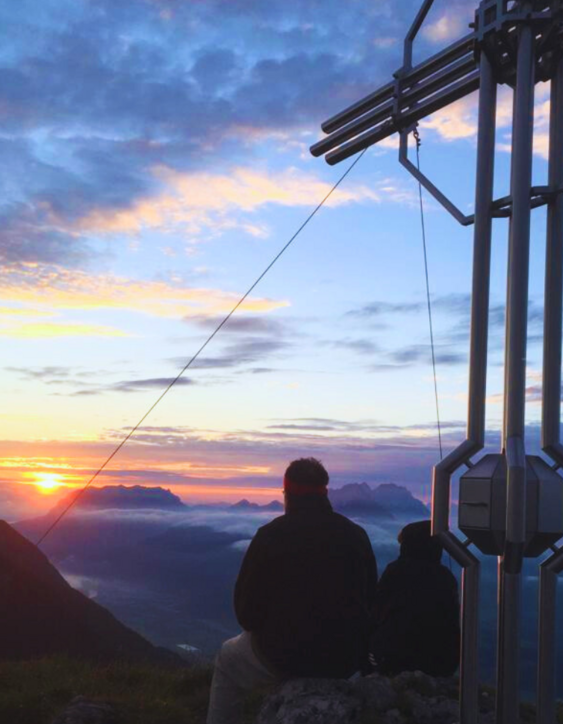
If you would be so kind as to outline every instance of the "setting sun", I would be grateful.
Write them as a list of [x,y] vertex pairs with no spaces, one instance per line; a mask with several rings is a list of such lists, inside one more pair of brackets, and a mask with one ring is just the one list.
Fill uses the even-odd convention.
[[42,493],[49,493],[54,491],[64,485],[61,474],[56,473],[36,473],[34,476],[34,483]]

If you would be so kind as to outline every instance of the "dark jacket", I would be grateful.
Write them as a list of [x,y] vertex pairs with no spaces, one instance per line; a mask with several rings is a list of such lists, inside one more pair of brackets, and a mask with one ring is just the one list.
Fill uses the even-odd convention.
[[325,497],[307,496],[290,502],[288,512],[259,529],[245,555],[235,589],[235,609],[238,620],[243,629],[252,632],[257,653],[279,673],[285,676],[347,677],[359,669],[363,658],[367,653],[369,618],[373,605],[377,580],[376,560],[365,530],[334,511]]
[[375,629],[372,638],[372,651],[380,673],[392,675],[409,670],[420,670],[432,676],[451,676],[458,667],[460,642],[459,603],[457,581],[451,572],[440,563],[442,549],[436,538],[430,543],[426,541],[412,541],[402,542],[400,558],[386,567],[377,589],[375,611]]

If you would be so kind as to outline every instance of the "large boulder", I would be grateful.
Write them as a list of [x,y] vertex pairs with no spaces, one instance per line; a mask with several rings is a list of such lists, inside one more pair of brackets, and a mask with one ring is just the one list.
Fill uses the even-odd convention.
[[394,709],[397,705],[397,692],[389,678],[374,673],[365,677],[360,677],[354,681],[354,687],[361,701],[363,706],[366,710],[380,712],[387,712]]
[[[459,681],[455,678],[433,678],[419,671],[403,673],[393,678],[387,678],[376,673],[351,680],[317,679],[295,679],[283,683],[266,698],[255,724],[355,724],[362,721],[376,721],[380,724],[459,724]],[[479,724],[494,724],[494,695],[482,688],[479,700]]]
[[393,678],[387,678],[376,673],[351,680],[317,679],[296,679],[285,682],[267,697],[255,724],[353,724],[365,718],[375,718],[382,724],[453,724],[459,720],[459,708],[457,700],[457,681],[434,679],[420,672],[408,672]]
[[344,722],[351,724],[359,722],[362,709],[362,703],[358,692],[353,683],[347,680],[315,679],[291,679],[276,689],[266,700],[258,716],[256,724],[340,724]]

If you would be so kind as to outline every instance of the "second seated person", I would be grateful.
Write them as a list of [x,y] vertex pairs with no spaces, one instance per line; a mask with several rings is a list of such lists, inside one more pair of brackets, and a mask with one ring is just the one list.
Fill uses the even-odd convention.
[[457,579],[441,562],[443,548],[438,538],[431,536],[431,525],[429,520],[409,524],[399,533],[400,555],[398,559],[387,566],[378,585],[375,608],[375,628],[371,642],[371,659],[375,661],[379,673],[390,676],[406,671],[419,670],[429,675],[446,677],[454,674],[458,666],[460,650],[460,612]]

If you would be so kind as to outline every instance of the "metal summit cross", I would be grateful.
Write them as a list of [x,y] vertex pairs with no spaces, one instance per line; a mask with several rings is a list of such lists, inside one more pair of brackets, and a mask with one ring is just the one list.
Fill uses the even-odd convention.
[[[523,557],[535,558],[551,550],[550,556],[540,564],[539,601],[537,724],[555,724],[555,615],[557,574],[563,570],[563,549],[555,545],[563,535],[563,479],[556,471],[563,466],[563,448],[560,438],[563,254],[563,0],[482,0],[477,9],[471,33],[417,66],[412,65],[413,43],[434,1],[425,0],[405,40],[403,65],[390,83],[321,124],[327,136],[310,149],[315,157],[326,153],[327,162],[333,165],[395,133],[400,133],[400,163],[463,225],[475,224],[470,336],[469,397],[466,440],[433,468],[432,531],[440,536],[446,549],[462,567],[462,647],[460,667],[460,724],[478,724],[478,644],[479,560],[468,548],[473,543],[482,553],[499,557],[496,724],[516,724],[519,720],[520,603]],[[476,193],[474,215],[465,216],[408,158],[408,137],[419,120],[479,89]],[[507,276],[504,418],[501,453],[471,460],[485,445],[485,411],[492,219],[509,217],[509,250]],[[542,415],[542,446],[545,457],[525,455],[526,358],[531,209],[547,204]],[[493,199],[497,87],[505,83],[514,89],[510,195]],[[535,83],[551,80],[551,96],[548,185],[532,187],[533,116]],[[450,477],[464,464],[468,470],[460,479],[459,528],[468,538],[462,542],[449,529]]]

